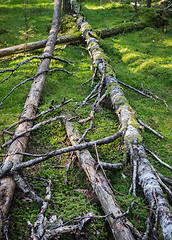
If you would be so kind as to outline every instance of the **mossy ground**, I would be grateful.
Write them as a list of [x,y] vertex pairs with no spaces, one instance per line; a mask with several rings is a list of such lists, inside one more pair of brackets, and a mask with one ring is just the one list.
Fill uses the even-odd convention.
[[[171,91],[170,78],[172,74],[172,68],[170,55],[171,47],[170,25],[164,28],[156,29],[148,27],[140,31],[120,35],[99,41],[110,61],[110,65],[115,69],[117,78],[139,89],[143,86],[165,100],[171,106]],[[55,214],[66,221],[85,212],[92,211],[97,215],[103,215],[100,205],[96,199],[91,200],[94,196],[84,173],[80,168],[78,160],[74,159],[68,175],[68,185],[65,184],[66,167],[70,159],[70,153],[60,157],[56,157],[48,161],[23,172],[41,197],[45,197],[45,189],[46,181],[40,181],[39,177],[48,180],[52,176],[52,197],[46,214],[48,218]],[[52,73],[48,75],[44,88],[40,105],[38,111],[40,112],[48,108],[61,102],[64,96],[68,99],[73,98],[73,102],[47,116],[43,117],[37,121],[42,121],[50,117],[64,113],[73,116],[76,120],[88,117],[90,112],[90,105],[75,111],[78,105],[90,92],[92,88],[90,82],[80,88],[81,84],[92,77],[90,66],[90,57],[84,45],[57,45],[54,55],[72,61],[71,65],[63,64],[59,62],[52,61],[50,68],[62,67],[71,72],[75,72],[72,76],[62,72]],[[53,8],[53,2],[49,0],[35,1],[29,1],[24,12],[24,4],[17,0],[13,1],[7,0],[0,2],[1,13],[0,42],[0,48],[18,44],[28,41],[35,41],[47,38],[50,27]],[[160,101],[155,101],[144,97],[124,87],[125,94],[129,102],[141,120],[151,126],[165,136],[164,140],[159,139],[145,129],[143,135],[146,147],[153,151],[166,162],[170,164],[171,148],[171,111]],[[84,1],[81,8],[94,30],[107,27],[111,27],[118,23],[129,21],[135,18],[135,12],[133,7],[120,2],[98,1]],[[29,235],[28,221],[34,222],[40,209],[39,205],[28,201],[20,191],[16,191],[15,197],[10,212],[10,238],[15,239],[26,239]],[[43,127],[31,134],[30,142],[27,151],[34,153],[44,153],[58,148],[65,147],[68,143],[63,123],[59,121]],[[30,88],[31,81],[16,90],[4,103],[0,111],[0,128],[3,129],[17,120],[16,116],[20,115]],[[127,163],[122,171],[106,173],[116,191],[116,196],[124,212],[134,198],[128,192],[132,178],[132,169]],[[108,136],[116,132],[120,126],[112,110],[101,107],[96,113],[93,130],[86,136],[94,140]],[[29,77],[33,76],[39,63],[38,59],[21,67],[11,78],[0,85],[0,91],[1,99],[18,83]],[[145,231],[145,223],[148,212],[148,207],[140,187],[138,186],[137,204],[132,209],[128,217],[140,231]],[[122,145],[119,140],[115,142],[98,148],[101,161],[105,161],[114,163],[123,161],[123,150]],[[110,234],[106,222],[102,219],[92,221],[86,227],[84,234],[85,239],[110,239]],[[14,67],[17,63],[35,55],[41,55],[41,49],[30,53],[21,54],[0,59],[2,69]],[[71,17],[63,17],[59,34],[63,35],[77,30]],[[171,174],[169,170],[158,163],[150,156],[151,161],[158,171],[170,178]],[[89,123],[81,125],[74,123],[83,134]],[[69,235],[65,235],[60,239],[74,239]],[[0,81],[9,74],[0,74]],[[27,17],[27,24],[30,29],[26,29],[25,12]],[[94,149],[90,151],[95,158]],[[6,135],[6,141],[10,138]]]

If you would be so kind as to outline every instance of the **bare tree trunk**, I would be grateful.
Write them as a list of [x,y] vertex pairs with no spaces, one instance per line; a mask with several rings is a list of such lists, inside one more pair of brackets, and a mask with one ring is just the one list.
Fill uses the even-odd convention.
[[[28,118],[35,116],[36,112],[40,99],[46,77],[46,72],[36,77],[31,87],[30,92],[26,100],[24,108],[19,119]],[[1,192],[0,201],[0,231],[2,237],[3,220],[7,216],[11,201],[12,201],[13,195],[15,188],[15,183],[11,177],[7,177],[0,180],[0,194]],[[52,56],[59,27],[59,23],[61,10],[61,0],[54,0],[54,11],[51,29],[49,35],[44,51],[42,56]],[[15,140],[10,146],[8,152],[9,155],[20,151],[24,152],[26,148],[29,136],[29,132],[23,136]],[[27,121],[19,124],[15,132],[15,136],[21,132],[26,130],[31,127],[32,127],[33,123],[32,121]],[[47,58],[41,61],[39,65],[37,70],[37,74],[43,71],[48,70],[51,59]],[[19,155],[13,155],[5,158],[4,164],[10,161],[15,165],[22,161],[23,157]]]
[[[83,169],[87,175],[88,178],[100,202],[105,214],[108,215],[107,219],[114,237],[114,239],[119,240],[134,240],[134,238],[132,234],[130,229],[132,224],[130,223],[128,219],[124,217],[119,218],[117,218],[123,214],[123,213],[106,179],[103,175],[99,169],[98,171],[96,165],[98,164],[91,155],[89,151],[85,149],[84,150],[78,151],[77,150],[77,155]],[[65,125],[67,133],[68,136],[72,145],[78,145],[77,140],[81,138],[81,136],[79,132],[73,127],[72,123],[66,121]]]
[[[142,136],[140,131],[141,127],[136,118],[135,114],[124,95],[116,79],[115,74],[110,65],[105,61],[103,51],[98,44],[98,38],[97,40],[94,32],[93,35],[87,22],[84,21],[83,17],[78,19],[78,23],[81,31],[86,40],[90,54],[101,75],[106,74],[105,80],[108,94],[111,100],[112,105],[119,119],[121,126],[126,129],[124,137],[124,142],[133,167],[136,166],[136,169],[133,169],[133,176],[138,176],[146,198],[150,205],[154,202],[154,206],[159,215],[161,227],[162,227],[164,238],[166,240],[172,240],[172,215],[169,209],[169,204],[163,193],[157,178],[150,166],[151,165],[147,157],[142,141]],[[133,189],[135,185],[136,177],[133,181]],[[107,68],[104,71],[104,66]],[[136,189],[132,192],[134,193]]]

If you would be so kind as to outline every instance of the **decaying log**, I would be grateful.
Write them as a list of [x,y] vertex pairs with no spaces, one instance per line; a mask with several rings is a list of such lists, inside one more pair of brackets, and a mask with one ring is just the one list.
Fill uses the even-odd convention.
[[[0,49],[0,57],[8,56],[14,54],[25,52],[42,48],[46,46],[47,40],[46,38],[46,40],[36,41],[38,42],[33,42],[25,44],[17,45],[12,47],[8,47],[6,48]],[[81,34],[79,33],[75,33],[77,34],[68,35],[60,37],[57,38],[55,44],[67,43],[79,40],[82,40]]]
[[101,31],[96,31],[97,35],[102,38],[105,38],[117,35],[117,34],[131,32],[131,31],[144,29],[146,26],[147,25],[140,22],[129,22],[125,23],[127,22],[119,24],[117,26],[109,28],[102,29]]
[[165,240],[170,240],[172,237],[172,215],[169,209],[169,203],[164,195],[156,176],[152,170],[142,142],[142,136],[140,131],[141,127],[136,118],[135,114],[124,95],[116,79],[115,74],[110,65],[106,62],[106,69],[104,72],[103,69],[105,63],[103,50],[99,47],[98,42],[95,33],[92,33],[90,25],[81,17],[78,20],[78,24],[83,35],[87,43],[89,52],[93,60],[96,67],[101,75],[105,73],[106,75],[105,79],[107,91],[111,100],[114,109],[119,119],[121,126],[126,129],[124,137],[124,142],[132,163],[133,165],[136,160],[138,165],[137,174],[142,187],[146,198],[150,205],[153,200],[155,194],[157,201],[156,208],[158,212],[159,216],[160,222]]
[[[46,73],[44,73],[35,78],[30,90],[30,92],[26,100],[24,108],[19,119],[32,117],[36,115],[36,111],[38,106],[41,95],[46,77]],[[13,196],[15,188],[15,183],[12,177],[7,177],[0,180],[0,190],[1,194],[0,203],[0,210],[5,218],[6,218]],[[51,29],[46,46],[43,53],[43,56],[52,56],[59,27],[59,23],[61,10],[61,0],[54,0],[54,11]],[[4,165],[10,161],[15,165],[21,162],[23,157],[22,155],[14,155],[15,153],[20,151],[24,152],[26,148],[28,140],[29,134],[25,134],[27,135],[21,137],[17,139],[11,144],[7,154],[14,154],[7,157],[4,161]],[[41,60],[37,72],[37,74],[43,71],[48,71],[50,61],[49,57],[45,59]],[[16,129],[15,134],[19,134],[19,133],[28,129],[32,127],[32,121],[26,122],[20,124]],[[0,220],[0,235],[2,235],[2,217]]]
[[[104,38],[108,37],[122,33],[130,32],[130,31],[143,29],[145,26],[145,24],[139,22],[133,23],[135,22],[129,22],[127,23],[123,23],[111,28],[106,28],[96,32],[99,37]],[[47,40],[40,40],[42,41],[38,41],[25,44],[22,44],[14,46],[1,49],[0,50],[0,57],[8,56],[14,54],[25,52],[38,49],[45,47]],[[65,43],[69,43],[75,41],[82,41],[83,39],[80,33],[74,33],[76,34],[67,35],[60,37],[58,37],[56,41],[56,45],[59,44]],[[75,2],[74,0],[73,3]]]
[[[133,235],[130,229],[128,224],[128,220],[125,218],[115,219],[119,216],[123,214],[121,209],[113,193],[101,171],[97,170],[96,169],[96,162],[91,155],[89,151],[85,149],[86,150],[78,151],[76,152],[79,159],[82,167],[86,174],[101,204],[104,211],[107,215],[111,213],[113,214],[107,217],[108,221],[114,237],[114,239],[119,240],[126,239],[124,240],[130,239],[134,239]],[[80,134],[69,121],[65,122],[66,131],[72,145],[77,145],[77,139],[80,139],[81,135]],[[95,186],[94,188],[94,184],[95,182]]]

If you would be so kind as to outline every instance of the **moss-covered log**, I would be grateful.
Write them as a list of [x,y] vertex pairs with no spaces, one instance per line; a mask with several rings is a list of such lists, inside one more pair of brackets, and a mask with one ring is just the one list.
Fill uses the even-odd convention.
[[[172,215],[169,209],[169,203],[164,195],[157,178],[150,166],[149,160],[147,156],[142,142],[141,127],[136,118],[135,114],[124,95],[116,79],[115,74],[110,65],[104,60],[107,58],[98,44],[98,39],[96,38],[96,34],[91,32],[91,27],[82,17],[78,19],[78,24],[81,31],[87,43],[90,54],[100,74],[106,74],[105,80],[107,89],[111,102],[116,113],[119,119],[121,126],[126,129],[124,137],[124,143],[133,166],[133,178],[134,176],[133,185],[133,190],[136,183],[136,174],[137,174],[142,187],[146,198],[150,205],[154,202],[154,207],[159,215],[160,222],[165,240],[169,240],[172,239]],[[105,65],[106,67],[104,72]]]
[[141,22],[125,22],[127,23],[122,23],[117,25],[117,26],[109,28],[102,29],[101,31],[96,31],[97,35],[102,38],[106,38],[112,36],[122,33],[124,33],[131,32],[131,31],[144,29],[146,26],[146,24],[144,24]]
[[[40,63],[37,70],[37,74],[44,71],[44,73],[35,78],[33,82],[28,96],[25,103],[24,108],[20,116],[20,119],[27,118],[25,119],[35,116],[36,112],[40,99],[47,73],[46,71],[49,69],[49,65],[52,58],[44,58]],[[13,195],[15,188],[15,182],[11,177],[7,177],[0,180],[0,235],[0,239],[2,236],[3,222],[6,217],[7,216],[11,201],[12,201]],[[51,29],[43,54],[43,56],[52,56],[59,27],[61,8],[61,0],[54,0],[54,11]],[[12,156],[8,156],[4,161],[4,165],[9,161],[16,165],[22,161],[23,156],[19,155],[13,155],[17,152],[25,152],[29,136],[28,133],[23,136],[15,140],[10,146],[7,154]],[[28,128],[32,127],[33,123],[32,121],[26,121],[20,124],[19,124],[15,132],[15,136],[16,135],[23,131],[27,130]]]
[[[101,204],[103,210],[106,215],[110,215],[107,218],[114,237],[114,239],[119,240],[124,240],[122,239],[129,240],[134,239],[133,235],[130,229],[131,227],[132,229],[132,225],[128,220],[128,219],[124,217],[120,218],[116,218],[122,215],[123,213],[106,179],[103,175],[100,170],[97,170],[97,163],[96,162],[88,150],[84,149],[85,150],[77,151],[77,156],[80,161],[81,165],[87,176]],[[69,138],[72,145],[76,145],[78,144],[78,140],[82,137],[81,135],[74,127],[70,122],[66,121],[65,125],[67,134]]]

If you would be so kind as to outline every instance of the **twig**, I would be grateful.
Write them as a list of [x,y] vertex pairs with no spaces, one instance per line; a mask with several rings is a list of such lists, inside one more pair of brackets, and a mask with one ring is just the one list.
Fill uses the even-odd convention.
[[[64,153],[70,152],[73,151],[85,149],[94,146],[95,144],[97,145],[101,145],[106,144],[112,142],[121,136],[123,132],[123,129],[121,129],[115,134],[111,136],[107,137],[103,139],[101,139],[94,141],[89,142],[77,145],[55,150],[43,156],[41,156],[37,158],[31,160],[27,162],[24,162],[20,164],[16,165],[12,168],[12,171],[14,171],[31,166],[32,166],[39,163],[44,161],[55,156],[60,155]],[[24,155],[26,154],[22,153],[19,152],[15,154],[20,154]]]
[[134,200],[133,200],[130,205],[129,207],[128,205],[126,212],[125,212],[121,215],[114,218],[117,219],[118,219],[123,217],[129,214],[130,211],[133,206],[134,206],[135,202]]
[[100,84],[100,82],[97,83],[97,84],[88,96],[83,100],[82,104],[80,104],[76,110],[77,110],[85,105],[86,103],[90,98],[97,90]]
[[93,85],[93,81],[97,73],[97,68],[96,66],[92,77],[92,78],[81,84],[79,88],[80,88],[87,83],[87,82],[92,81],[91,87]]
[[68,74],[74,74],[72,73],[71,73],[64,69],[59,68],[55,68],[57,69],[47,70],[43,71],[37,74],[32,77],[26,79],[25,81],[21,82],[13,88],[12,89],[1,101],[0,106],[1,107],[6,98],[9,97],[10,94],[16,89],[22,85],[29,81],[34,80],[34,78],[35,78],[41,75],[41,74],[49,72],[49,73],[52,72],[58,71],[62,71]]
[[98,101],[99,101],[102,89],[105,78],[105,74],[104,72],[105,68],[105,64],[103,61],[104,66],[103,69],[103,73],[101,77],[101,80],[99,82],[98,93],[97,97],[95,101],[92,105],[92,109],[90,115],[90,120],[91,120],[89,128],[87,128],[81,138],[78,142],[79,143],[81,143],[87,134],[89,130],[90,131],[93,127],[93,124],[95,112]]
[[69,164],[68,164],[66,172],[65,184],[67,185],[68,183],[67,184],[68,178],[68,172],[70,168],[71,165],[74,152],[71,152]]
[[74,100],[72,99],[70,99],[66,101],[63,101],[59,104],[44,111],[39,114],[38,114],[35,116],[34,117],[21,119],[21,120],[15,123],[8,127],[4,130],[2,131],[7,131],[11,129],[13,127],[25,121],[32,121],[38,118],[39,117],[44,115],[59,108],[68,103]]
[[101,164],[103,168],[113,170],[117,170],[123,168],[123,164],[121,163],[111,164],[113,163],[100,162],[100,164]]
[[45,230],[44,227],[44,220],[45,216],[44,215],[47,209],[49,201],[50,201],[51,197],[51,180],[50,178],[49,183],[46,189],[46,194],[45,201],[44,201],[42,206],[41,209],[40,214],[39,212],[38,218],[34,224],[34,228],[38,230],[36,231],[35,235],[37,238],[38,239],[42,238],[43,235]]
[[15,182],[16,182],[19,188],[23,191],[25,195],[29,197],[33,200],[40,204],[43,204],[43,199],[38,196],[31,188],[30,186],[19,173],[14,173],[13,177]]
[[47,58],[60,61],[68,64],[70,64],[72,63],[64,59],[58,58],[60,57],[52,56],[47,56],[49,55],[45,56],[36,56],[38,55],[34,56],[24,61],[21,61],[23,62],[17,64],[15,68],[0,70],[0,73],[9,72],[7,71],[12,71],[12,72],[16,70],[23,65],[29,62],[34,59],[38,59],[42,60]]
[[172,169],[172,167],[166,163],[161,160],[156,154],[146,148],[144,149],[149,153],[158,161],[163,165],[170,169],[171,171]]
[[149,126],[144,123],[139,119],[138,118],[138,122],[147,129],[152,132],[157,136],[162,139],[165,137],[163,136],[157,132]]
[[67,116],[57,116],[53,118],[51,118],[35,125],[31,128],[27,129],[27,130],[20,133],[14,136],[8,141],[6,142],[2,145],[1,144],[0,150],[1,150],[5,147],[12,143],[13,141],[27,133],[34,131],[39,128],[39,127],[44,125],[48,123],[50,123],[59,119],[63,119]]
[[172,180],[169,178],[165,176],[158,172],[159,175],[162,180],[171,186],[172,186]]
[[[107,176],[104,170],[102,165],[101,165],[98,152],[97,148],[97,144],[96,143],[94,144],[97,160],[98,160],[98,164],[96,168],[95,178],[96,180],[96,175],[98,168],[99,167],[100,167],[102,171],[105,178],[113,192],[115,193],[115,191],[111,183],[107,177]],[[95,181],[94,183],[94,189],[95,187]]]
[[172,202],[172,192],[162,181],[158,173],[152,165],[150,163],[150,166],[154,173],[158,179],[158,181],[163,188],[164,188],[166,193],[167,193],[171,200]]
[[154,200],[151,205],[150,212],[149,210],[148,216],[146,220],[146,230],[143,236],[142,240],[147,240],[148,238],[148,233],[149,235],[151,221],[153,210],[155,204]]
[[[129,88],[132,90],[133,90],[138,93],[146,97],[156,100],[156,99],[164,102],[165,105],[168,109],[169,107],[167,103],[164,99],[159,98],[158,96],[154,94],[150,91],[149,90],[149,94],[145,93],[144,92],[137,89],[119,80],[117,80],[120,84]],[[143,86],[142,87],[143,89]]]
[[[70,232],[71,233],[77,230],[81,231],[85,223],[89,221],[92,218],[96,217],[93,212],[90,212],[84,215],[85,216],[80,216],[76,217],[65,223],[52,228],[50,230],[46,230],[46,234],[43,237],[44,240],[49,239],[51,239],[56,236],[66,232]],[[77,223],[78,224],[66,226],[68,224],[73,221]]]

